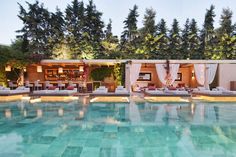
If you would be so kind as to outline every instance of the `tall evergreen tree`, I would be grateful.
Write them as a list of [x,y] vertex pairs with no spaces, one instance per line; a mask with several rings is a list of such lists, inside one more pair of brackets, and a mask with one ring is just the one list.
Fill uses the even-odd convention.
[[144,27],[141,29],[142,37],[144,37],[148,34],[153,35],[151,36],[155,36],[157,32],[157,27],[155,23],[156,14],[156,10],[155,12],[151,7],[150,9],[146,9],[146,11],[144,17],[143,23]]
[[78,2],[78,0],[73,0],[71,4],[66,7],[65,12],[65,21],[66,35],[67,43],[69,46],[71,53],[71,58],[76,59],[76,58],[80,58],[81,54],[81,52],[78,52],[79,50],[78,46],[81,41],[82,43],[84,30],[85,16],[85,12],[84,3],[82,2]]
[[173,21],[172,28],[170,31],[170,42],[169,46],[171,58],[174,59],[180,59],[184,56],[181,55],[181,42],[180,33],[179,33],[180,31],[179,24],[177,20],[178,19],[174,19]]
[[182,35],[181,38],[182,36],[182,41],[181,48],[183,59],[191,58],[190,57],[189,45],[190,33],[189,35],[190,23],[188,18],[185,23],[184,28],[182,31]]
[[211,4],[210,9],[207,9],[207,13],[206,11],[203,27],[203,29],[201,31],[200,36],[201,42],[200,51],[206,58],[210,59],[211,57],[214,53],[214,49],[216,45],[216,38],[214,30],[214,17],[216,16],[214,11],[215,7],[212,5]]
[[169,39],[167,35],[167,29],[168,31],[165,20],[164,19],[160,19],[162,20],[158,23],[157,28],[157,33],[158,37],[157,35],[158,41],[157,45],[158,49],[158,52],[156,52],[157,54],[157,58],[162,59],[169,59],[171,58],[171,54],[169,52]]
[[124,28],[124,32],[123,30],[121,38],[123,41],[130,41],[136,38],[137,34],[137,24],[138,20],[137,19],[139,15],[137,11],[138,7],[135,4],[132,10],[131,8],[127,18],[126,19],[123,23],[125,24]]
[[91,45],[94,49],[95,54],[94,54],[96,58],[102,57],[104,55],[99,53],[101,53],[101,45],[100,43],[104,37],[104,31],[103,33],[104,23],[101,18],[102,17],[102,13],[97,10],[95,5],[92,0],[90,0],[88,5],[87,6],[85,10],[85,19],[86,17],[85,26],[85,34],[87,42]]
[[26,2],[28,6],[28,11],[20,4],[18,2],[19,8],[20,6],[20,11],[18,16],[22,21],[24,25],[22,29],[17,31],[17,32],[22,34],[17,36],[23,39],[24,39],[25,44],[28,45],[28,49],[31,53],[43,55],[45,57],[50,57],[51,55],[51,51],[52,49],[50,43],[49,45],[50,29],[50,23],[49,25],[50,14],[48,10],[44,8],[44,5],[39,3],[37,0],[35,3],[31,4],[27,2]]
[[200,40],[198,34],[197,21],[196,23],[195,19],[192,19],[190,24],[189,31],[189,53],[190,51],[189,58],[192,59],[201,59],[202,55],[199,51],[200,45]]

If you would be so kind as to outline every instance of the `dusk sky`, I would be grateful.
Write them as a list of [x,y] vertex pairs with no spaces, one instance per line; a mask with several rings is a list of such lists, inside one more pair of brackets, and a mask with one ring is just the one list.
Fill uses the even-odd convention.
[[[152,7],[157,13],[156,21],[159,22],[160,19],[163,18],[167,21],[167,25],[169,29],[174,18],[177,18],[180,23],[181,28],[185,22],[187,18],[195,18],[198,23],[198,27],[202,27],[206,10],[212,3],[216,7],[215,11],[216,15],[215,20],[215,27],[219,26],[220,15],[223,8],[229,7],[234,13],[233,18],[233,22],[236,23],[236,0],[94,0],[98,10],[103,12],[103,21],[107,24],[110,17],[113,22],[113,31],[114,35],[120,35],[123,30],[123,22],[127,16],[130,8],[133,8],[134,3],[138,5],[139,18],[138,27],[142,27],[142,23],[144,14],[146,8]],[[0,17],[1,21],[0,26],[0,44],[10,44],[14,40],[16,35],[15,31],[22,28],[22,22],[18,19],[17,15],[19,11],[18,2],[26,7],[25,0],[1,0],[0,5]],[[57,5],[63,12],[67,5],[72,0],[38,0],[43,3],[50,11],[55,11]],[[26,0],[31,3],[35,2],[35,0]],[[83,0],[87,4],[89,0]]]

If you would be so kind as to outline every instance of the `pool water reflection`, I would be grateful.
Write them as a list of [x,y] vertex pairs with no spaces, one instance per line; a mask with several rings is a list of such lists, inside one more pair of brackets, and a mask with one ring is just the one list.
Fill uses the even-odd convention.
[[47,157],[60,157],[74,156],[79,157],[161,157],[168,157],[177,156],[181,157],[214,156],[236,156],[236,104],[230,103],[197,103],[193,104],[189,103],[137,103],[133,102],[129,103],[98,103],[84,104],[76,101],[69,103],[40,103],[30,104],[23,102],[2,103],[0,106],[0,156],[24,156],[36,157],[40,156]]

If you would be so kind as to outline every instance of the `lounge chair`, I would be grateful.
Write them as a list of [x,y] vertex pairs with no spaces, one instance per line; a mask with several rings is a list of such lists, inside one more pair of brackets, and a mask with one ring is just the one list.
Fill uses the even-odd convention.
[[23,86],[22,87],[18,87],[14,90],[10,90],[10,88],[1,87],[0,90],[0,94],[1,96],[5,96],[16,95],[29,94],[30,90],[30,88],[27,88]]
[[223,94],[230,95],[236,95],[236,91],[232,91],[224,88],[222,87],[216,87],[216,90],[221,91],[222,91]]
[[68,83],[68,87],[69,86],[77,87],[77,84],[75,84],[71,81],[69,81]]
[[98,88],[94,91],[93,90],[93,94],[104,94],[108,93],[108,89],[104,86],[101,86]]
[[115,94],[129,94],[128,90],[122,86],[118,86],[115,91]]
[[75,94],[76,92],[77,94],[77,88],[74,88],[70,90],[68,89],[63,90],[59,90],[59,88],[54,88],[56,89],[49,90],[45,90],[33,91],[33,95],[36,96],[70,96]]
[[192,93],[192,94],[197,95],[213,95],[211,96],[218,95],[222,95],[223,92],[218,90],[210,90],[203,87],[199,87],[195,89],[194,89]]

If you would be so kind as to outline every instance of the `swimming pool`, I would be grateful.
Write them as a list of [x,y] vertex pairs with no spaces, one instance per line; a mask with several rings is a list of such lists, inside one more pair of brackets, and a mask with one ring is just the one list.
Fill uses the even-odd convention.
[[39,103],[29,104],[25,102],[0,103],[0,157],[37,157],[41,156],[46,157],[73,157],[71,156],[80,157],[193,157],[202,156],[211,157],[231,157],[236,156],[236,103],[204,103],[200,102],[196,103],[150,103],[146,102],[140,103],[95,103],[85,104],[81,102],[74,101],[69,103]]

